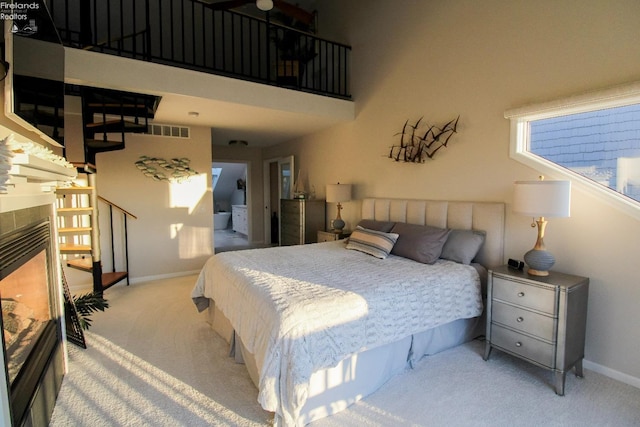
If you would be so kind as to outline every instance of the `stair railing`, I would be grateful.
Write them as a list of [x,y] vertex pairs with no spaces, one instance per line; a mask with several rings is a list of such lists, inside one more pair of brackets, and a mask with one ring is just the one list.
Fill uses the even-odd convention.
[[129,262],[128,239],[128,230],[127,219],[137,219],[137,216],[128,211],[109,200],[98,195],[96,199],[108,207],[109,214],[108,218],[109,226],[109,234],[111,249],[111,268],[112,272],[116,273],[116,237],[114,219],[114,210],[120,215],[121,234],[123,251],[124,269],[127,273],[126,280],[127,285],[129,285]]

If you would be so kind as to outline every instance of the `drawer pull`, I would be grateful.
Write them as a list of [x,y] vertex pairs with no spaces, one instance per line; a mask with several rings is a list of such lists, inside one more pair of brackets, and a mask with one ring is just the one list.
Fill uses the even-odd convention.
[[525,295],[525,293],[524,292],[520,292],[516,295],[518,295],[518,297],[524,297]]
[[519,323],[524,321],[524,318],[520,316],[521,317],[519,317],[516,319]]
[[515,345],[517,347],[521,347],[522,345],[522,343],[520,342],[516,342]]

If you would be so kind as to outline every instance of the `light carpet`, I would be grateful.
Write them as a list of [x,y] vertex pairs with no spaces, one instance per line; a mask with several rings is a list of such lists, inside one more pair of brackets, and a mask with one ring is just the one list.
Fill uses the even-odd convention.
[[[268,426],[272,424],[272,415],[262,410],[257,402],[257,392],[244,368],[227,356],[227,344],[211,330],[190,301],[190,292],[197,277],[187,276],[127,286],[118,285],[104,293],[111,307],[103,313],[94,314],[94,324],[87,338],[89,348],[84,350],[69,344],[69,372],[65,377],[50,426]],[[311,427],[436,426],[640,426],[640,390],[587,370],[583,380],[568,374],[564,397],[554,394],[551,373],[495,350],[487,363],[481,358],[485,343],[475,341],[424,359],[415,368],[393,378],[378,391],[340,413],[312,423]]]

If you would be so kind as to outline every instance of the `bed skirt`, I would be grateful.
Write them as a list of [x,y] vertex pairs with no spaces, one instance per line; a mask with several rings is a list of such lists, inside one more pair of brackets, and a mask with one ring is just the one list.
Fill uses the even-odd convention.
[[[301,412],[301,423],[305,425],[319,419],[339,412],[377,390],[392,377],[411,367],[424,356],[435,354],[464,343],[484,334],[484,313],[483,316],[469,319],[460,319],[386,345],[365,350],[342,360],[336,366],[318,371],[313,373],[310,380],[309,396]],[[254,357],[244,346],[228,320],[211,299],[207,312],[207,320],[216,333],[230,344],[230,355],[239,363],[244,363],[253,382],[257,389],[259,382],[259,375]]]

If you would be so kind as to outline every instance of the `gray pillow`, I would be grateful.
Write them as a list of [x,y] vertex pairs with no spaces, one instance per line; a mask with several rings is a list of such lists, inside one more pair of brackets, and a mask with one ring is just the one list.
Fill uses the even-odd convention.
[[385,232],[386,233],[390,232],[396,222],[386,221],[380,221],[368,219],[362,219],[357,225],[361,227],[367,229]]
[[396,223],[390,232],[399,234],[398,239],[390,253],[427,264],[433,264],[440,256],[450,230],[427,226],[416,225],[404,223]]
[[486,234],[484,231],[472,230],[452,230],[442,250],[441,258],[450,260],[464,264],[470,264],[477,254],[482,246],[484,242]]

